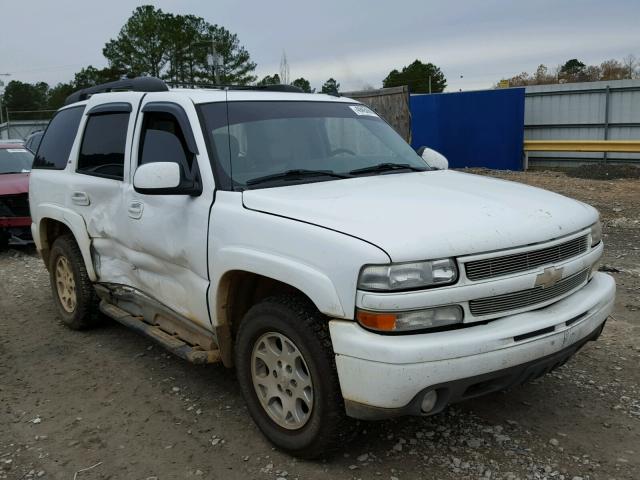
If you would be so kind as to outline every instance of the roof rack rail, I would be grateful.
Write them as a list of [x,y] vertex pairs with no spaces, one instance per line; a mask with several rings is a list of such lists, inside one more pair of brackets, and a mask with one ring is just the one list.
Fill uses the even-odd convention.
[[157,92],[164,91],[168,91],[168,85],[162,80],[155,77],[135,77],[137,78],[124,79],[107,83],[101,84],[76,91],[67,97],[64,104],[65,106],[79,101],[85,100],[94,94],[115,91]]
[[300,88],[292,85],[284,84],[269,84],[267,85],[243,86],[233,86],[227,87],[231,90],[248,90],[269,91],[278,92],[301,93],[306,93]]
[[93,94],[117,91],[154,92],[168,91],[170,86],[180,88],[207,88],[233,90],[250,90],[297,93],[304,93],[304,91],[298,87],[292,85],[280,84],[258,85],[234,85],[210,84],[183,82],[167,82],[155,77],[135,77],[137,78],[124,79],[107,83],[101,84],[76,91],[67,97],[64,106],[80,101],[88,99]]
[[279,92],[300,93],[306,93],[300,88],[292,85],[282,84],[254,85],[243,85],[221,84],[212,84],[183,82],[175,82],[167,81],[167,85],[178,88],[205,88],[229,90],[246,90],[269,91]]

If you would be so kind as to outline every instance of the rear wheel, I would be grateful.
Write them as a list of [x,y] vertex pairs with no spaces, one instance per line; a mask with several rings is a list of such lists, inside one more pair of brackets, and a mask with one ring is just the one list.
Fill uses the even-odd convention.
[[97,300],[93,286],[90,280],[79,248],[71,235],[64,235],[57,238],[53,244],[49,260],[49,267],[50,279],[54,301],[63,324],[72,329],[81,329],[91,327],[98,323],[100,318],[97,309]]
[[305,298],[292,295],[284,295],[264,300],[250,309],[242,321],[236,339],[234,356],[239,383],[250,413],[258,426],[268,439],[278,447],[302,458],[313,458],[329,453],[349,430],[350,423],[346,418],[334,361],[334,356],[329,336],[327,319]]

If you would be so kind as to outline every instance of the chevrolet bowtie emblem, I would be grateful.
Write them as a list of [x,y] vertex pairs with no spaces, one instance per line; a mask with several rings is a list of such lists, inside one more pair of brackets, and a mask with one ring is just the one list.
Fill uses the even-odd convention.
[[547,288],[552,286],[562,279],[563,268],[548,267],[544,269],[543,273],[541,273],[536,277],[535,286],[540,286],[543,288]]

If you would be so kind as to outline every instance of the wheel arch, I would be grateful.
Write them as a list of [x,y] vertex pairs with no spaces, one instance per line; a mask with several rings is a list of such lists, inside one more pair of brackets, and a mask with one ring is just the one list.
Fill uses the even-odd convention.
[[333,309],[328,309],[327,302],[318,302],[318,292],[309,292],[294,283],[283,278],[276,278],[253,271],[242,269],[227,270],[219,279],[215,291],[215,309],[212,313],[214,318],[214,325],[223,363],[227,366],[232,366],[233,350],[233,342],[239,325],[246,312],[254,305],[266,298],[281,294],[295,294],[306,299],[322,313],[327,315],[342,317],[343,313],[336,294],[334,298]]
[[76,242],[81,252],[88,276],[92,282],[98,281],[91,255],[91,241],[86,230],[86,225],[83,218],[78,214],[59,207],[54,205],[38,206],[39,218],[35,223],[36,231],[33,236],[37,247],[46,265],[48,266],[51,247],[56,238],[67,233],[71,234]]

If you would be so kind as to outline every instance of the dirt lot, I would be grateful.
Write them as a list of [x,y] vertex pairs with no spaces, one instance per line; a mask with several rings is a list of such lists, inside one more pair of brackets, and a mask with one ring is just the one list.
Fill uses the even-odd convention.
[[597,206],[604,217],[607,249],[602,265],[615,276],[619,290],[615,311],[600,340],[585,347],[569,364],[530,385],[457,405],[434,418],[411,418],[359,425],[360,435],[338,455],[320,462],[303,462],[276,451],[263,438],[248,416],[232,373],[221,366],[195,367],[166,353],[147,340],[113,322],[90,332],[70,332],[57,323],[46,271],[33,249],[0,252],[0,478],[113,479],[281,479],[358,478],[407,479],[514,478],[585,479],[640,479],[640,190],[640,180],[591,180],[569,177],[561,173],[503,173],[481,172],[561,192]]

